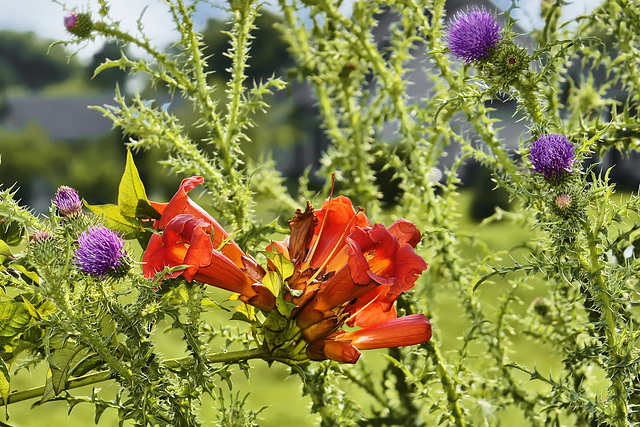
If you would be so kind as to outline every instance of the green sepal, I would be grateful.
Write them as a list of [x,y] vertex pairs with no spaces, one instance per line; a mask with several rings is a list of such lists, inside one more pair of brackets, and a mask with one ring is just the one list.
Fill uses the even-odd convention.
[[280,253],[266,251],[262,253],[270,259],[281,278],[285,280],[291,276],[294,272],[294,264]]
[[277,297],[281,294],[282,286],[282,280],[278,272],[272,271],[268,271],[262,280],[262,284],[265,286]]
[[283,297],[284,294],[281,294],[276,300],[276,308],[279,313],[288,318],[290,318],[293,310],[298,306],[294,303],[286,300]]

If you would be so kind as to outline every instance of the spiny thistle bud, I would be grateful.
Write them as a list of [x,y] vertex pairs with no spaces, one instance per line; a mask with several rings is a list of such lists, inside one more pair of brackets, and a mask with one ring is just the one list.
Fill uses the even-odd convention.
[[558,208],[563,210],[571,206],[571,198],[569,195],[565,194],[561,194],[556,198],[555,203]]
[[534,172],[542,173],[547,181],[556,178],[560,178],[566,173],[571,173],[572,165],[575,160],[575,151],[574,147],[565,136],[557,134],[550,134],[546,135],[541,135],[531,146],[529,151],[530,157]]
[[579,191],[567,187],[566,189],[552,197],[550,201],[550,208],[557,216],[570,222],[566,222],[567,225],[574,220],[579,220],[583,215],[587,204],[584,195]]
[[93,29],[93,23],[89,14],[87,13],[80,13],[72,12],[64,17],[64,25],[67,31],[72,34],[80,38],[84,38],[89,37]]
[[529,69],[529,65],[531,58],[525,48],[517,45],[511,40],[506,39],[500,42],[494,55],[493,54],[482,69],[484,79],[496,89],[506,88],[518,80],[519,76],[525,71]]
[[60,258],[59,256],[60,251],[52,234],[47,230],[39,229],[29,235],[29,243],[28,252],[30,260],[36,264],[44,265],[48,265]]
[[127,265],[126,260],[122,261],[126,256],[124,249],[124,240],[113,231],[103,226],[90,227],[78,237],[78,246],[75,255],[74,261],[77,266],[86,273],[104,278],[109,273],[116,275],[122,273],[121,267]]
[[476,6],[469,9],[465,12],[459,12],[453,19],[449,26],[447,37],[449,48],[452,54],[457,57],[464,60],[466,64],[479,62],[488,58],[497,47],[502,37],[500,25],[496,21],[494,16],[485,9]]
[[41,241],[52,238],[52,235],[48,230],[38,229],[33,233],[29,235],[29,243],[33,243]]
[[57,191],[53,202],[57,208],[60,215],[64,217],[75,217],[83,215],[82,208],[82,202],[77,192],[72,187],[62,186]]

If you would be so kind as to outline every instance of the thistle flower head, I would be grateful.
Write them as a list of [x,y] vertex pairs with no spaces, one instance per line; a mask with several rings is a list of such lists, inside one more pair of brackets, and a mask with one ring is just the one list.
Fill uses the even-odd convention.
[[65,186],[61,186],[57,191],[53,202],[57,208],[61,216],[66,217],[74,217],[82,215],[82,203],[78,194],[73,188]]
[[88,37],[91,33],[93,29],[93,21],[88,13],[81,13],[71,12],[65,16],[63,21],[65,27],[68,32],[80,38],[84,38]]
[[59,258],[60,250],[56,244],[54,237],[51,232],[45,229],[38,229],[29,235],[29,245],[27,250],[29,259],[36,264],[47,265]]
[[449,26],[447,36],[450,51],[455,56],[464,60],[466,64],[477,62],[483,60],[491,55],[491,50],[497,48],[498,43],[502,37],[500,25],[496,22],[495,17],[485,9],[475,6],[465,12],[460,12],[454,17]]
[[550,134],[546,135],[542,135],[530,146],[530,159],[534,168],[534,172],[542,173],[547,180],[551,179],[555,176],[557,178],[561,177],[565,172],[571,173],[572,164],[575,160],[575,151],[574,147],[565,136],[557,134]]
[[126,253],[123,249],[124,245],[124,240],[113,231],[103,226],[91,227],[80,235],[74,261],[77,266],[86,273],[104,278],[109,273],[117,273],[118,268],[123,264],[121,258],[125,257]]
[[78,14],[74,12],[70,13],[64,17],[64,24],[65,28],[69,31],[73,30],[76,26],[78,21]]

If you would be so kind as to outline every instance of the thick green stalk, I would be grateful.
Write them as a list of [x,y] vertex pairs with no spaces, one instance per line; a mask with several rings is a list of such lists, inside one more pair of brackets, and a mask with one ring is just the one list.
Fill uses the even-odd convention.
[[437,342],[430,340],[425,345],[437,372],[444,391],[447,397],[447,406],[449,410],[449,417],[457,427],[463,427],[467,425],[463,412],[460,406],[460,402],[461,396],[456,388],[456,384],[452,379],[445,365],[445,361],[440,352]]
[[597,248],[598,244],[596,237],[585,220],[580,219],[588,241],[589,259],[588,263],[582,261],[584,270],[589,272],[593,280],[589,285],[594,292],[594,299],[599,302],[598,306],[601,311],[605,331],[606,349],[610,356],[606,359],[607,367],[607,375],[610,379],[611,383],[609,390],[609,401],[613,404],[614,414],[612,418],[612,425],[622,427],[628,425],[628,397],[629,391],[626,386],[624,372],[618,364],[623,358],[619,351],[622,338],[618,330],[616,318],[612,305],[612,298],[604,277],[602,273],[603,265]]
[[534,79],[533,75],[527,75],[526,77],[521,79],[517,82],[514,85],[520,94],[521,98],[520,103],[528,113],[532,122],[539,126],[544,130],[548,121],[542,114],[542,107],[539,99],[536,93],[536,82],[531,80]]

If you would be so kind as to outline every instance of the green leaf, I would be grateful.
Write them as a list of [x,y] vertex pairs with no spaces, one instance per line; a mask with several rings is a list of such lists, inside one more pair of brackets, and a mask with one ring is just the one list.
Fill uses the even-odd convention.
[[268,288],[276,297],[280,294],[282,287],[282,280],[278,272],[272,271],[268,271],[262,280],[262,284]]
[[46,376],[45,387],[41,398],[38,404],[41,404],[54,397],[55,397],[52,378],[52,371],[50,368],[47,372]]
[[0,393],[6,406],[10,391],[10,376],[8,368],[4,360],[0,357]]
[[238,311],[236,312],[234,312],[231,317],[230,320],[237,320],[246,322],[251,323],[250,319],[249,319],[245,313]]
[[139,218],[160,218],[159,213],[149,204],[144,186],[141,180],[130,151],[128,151],[125,169],[119,185],[118,205],[109,204],[101,205],[90,205],[85,202],[85,206],[98,216],[102,217],[107,227],[124,234],[125,239],[139,238],[145,234]]
[[5,217],[0,217],[0,239],[10,246],[15,246],[20,244],[22,240],[24,233],[24,227],[19,221],[11,220]]
[[87,373],[96,368],[104,365],[104,363],[100,357],[96,354],[89,354],[78,362],[69,373],[70,376],[77,377],[81,376]]
[[105,226],[115,231],[123,233],[125,239],[129,239],[136,238],[142,234],[142,229],[138,220],[133,217],[124,216],[117,205],[112,204],[98,205],[90,205],[85,202],[85,206],[95,214],[103,219]]
[[7,258],[11,257],[12,255],[9,245],[4,241],[0,239],[0,264],[4,262]]
[[229,311],[230,310],[215,301],[207,297],[204,297],[201,302],[202,307],[205,308],[209,308],[220,309],[225,311]]
[[38,320],[40,319],[40,315],[39,313],[29,300],[26,299],[24,295],[21,295],[24,306],[27,310],[30,316],[35,319]]
[[34,272],[28,270],[23,266],[19,264],[13,264],[12,268],[19,271],[24,275],[33,281],[36,285],[40,285],[40,277]]
[[85,347],[80,345],[70,340],[65,343],[65,346],[54,350],[50,360],[50,367],[52,383],[56,395],[65,390],[68,378],[69,378],[73,364],[73,361]]
[[13,337],[22,332],[29,324],[32,318],[24,304],[20,302],[10,301],[0,302],[0,337]]
[[149,204],[144,186],[141,180],[130,151],[128,151],[125,169],[119,185],[118,204],[121,213],[124,217],[139,218],[159,218],[158,212]]

